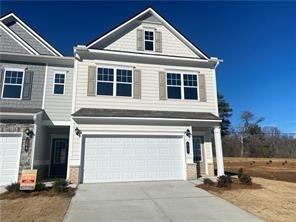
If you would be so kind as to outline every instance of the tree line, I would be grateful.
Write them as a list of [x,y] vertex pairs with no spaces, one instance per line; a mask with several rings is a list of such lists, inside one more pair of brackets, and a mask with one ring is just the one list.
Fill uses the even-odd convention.
[[222,120],[221,127],[221,131],[224,156],[239,157],[265,157],[272,158],[270,157],[287,158],[296,158],[296,134],[282,133],[276,126],[264,126],[264,117],[258,117],[250,111],[243,111],[240,115],[240,124],[237,126],[232,126],[230,119],[232,115],[233,110],[222,94],[218,94],[218,99],[219,115]]

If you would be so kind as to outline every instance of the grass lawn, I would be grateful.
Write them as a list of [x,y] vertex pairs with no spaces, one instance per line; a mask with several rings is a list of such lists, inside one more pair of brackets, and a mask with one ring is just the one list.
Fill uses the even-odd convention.
[[8,193],[8,192],[1,194],[0,199],[0,222],[16,222],[20,221],[25,222],[30,221],[43,221],[58,222],[63,221],[64,217],[69,205],[71,199],[74,194],[74,189],[64,193],[57,193],[49,190],[38,192],[25,193],[25,192]]

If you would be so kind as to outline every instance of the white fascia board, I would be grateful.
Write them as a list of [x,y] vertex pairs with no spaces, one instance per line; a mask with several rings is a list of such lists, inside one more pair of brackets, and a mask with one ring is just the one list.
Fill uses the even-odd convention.
[[204,58],[204,59],[208,60],[209,58],[191,43],[180,33],[172,26],[167,22],[166,22],[164,18],[163,18],[155,11],[150,7],[149,8],[145,10],[129,20],[124,23],[116,28],[112,30],[98,39],[92,43],[86,46],[88,49],[103,39],[107,37],[113,33],[120,29],[129,23],[130,23],[138,18],[144,14],[148,12],[150,12],[162,22],[171,32],[182,40],[185,45],[190,46],[188,47],[196,53],[203,56]]
[[4,31],[13,39],[21,46],[32,55],[39,55],[39,53],[28,44],[24,41],[12,31],[7,27],[0,21],[0,28]]
[[164,26],[167,26],[171,32],[172,32],[182,40],[186,45],[190,46],[191,50],[192,48],[194,52],[195,50],[195,53],[202,55],[205,59],[209,59],[208,57],[197,48],[190,42],[180,33],[164,19],[155,11],[151,8],[150,9],[150,10],[154,16],[158,18],[160,20],[166,25]]
[[70,121],[55,121],[47,120],[43,120],[42,123],[42,125],[47,126],[53,126],[51,125],[58,126],[70,126]]
[[148,118],[130,117],[94,117],[76,116],[72,116],[73,119],[100,119],[113,120],[111,119],[118,120],[147,120],[166,121],[178,121],[189,122],[187,121],[194,122],[222,122],[222,120],[216,120],[198,119],[186,119],[168,118]]
[[19,18],[13,13],[11,13],[5,16],[6,17],[1,18],[1,21],[11,16],[15,18],[20,25],[28,31],[31,35],[35,37],[36,41],[37,40],[50,51],[54,54],[58,56],[63,57],[63,55],[59,52],[47,42],[39,35],[33,30],[28,26]]
[[144,14],[150,10],[150,8],[149,8],[145,10],[129,20],[112,30],[96,40],[92,43],[86,46],[88,49],[103,39],[109,36],[110,35],[123,27],[134,20],[136,20],[136,19]]
[[[208,60],[195,58],[177,57],[162,55],[145,54],[137,53],[120,52],[116,51],[117,52],[104,50],[92,49],[88,49],[89,52],[100,53],[112,54],[117,55],[124,55],[138,57],[146,57],[164,59],[169,59],[185,61],[199,62],[203,62],[207,63],[210,61]],[[76,51],[79,55],[79,48],[76,48]],[[81,51],[87,51],[83,49],[82,49]]]

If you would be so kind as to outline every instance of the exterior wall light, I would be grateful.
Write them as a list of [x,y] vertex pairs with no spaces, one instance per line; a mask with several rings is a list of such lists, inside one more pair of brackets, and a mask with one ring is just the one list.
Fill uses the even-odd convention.
[[186,144],[186,148],[187,154],[190,154],[190,144],[187,140]]
[[81,130],[77,127],[75,129],[75,133],[78,137],[79,136],[82,134]]
[[27,127],[24,131],[25,136],[26,136],[25,140],[25,144],[24,148],[25,152],[28,152],[30,147],[30,140],[34,134],[33,131],[28,128]]
[[25,134],[27,138],[32,138],[33,134],[34,135],[33,131],[28,128],[27,127],[24,131]]
[[188,128],[185,133],[185,134],[187,137],[191,137],[192,134]]

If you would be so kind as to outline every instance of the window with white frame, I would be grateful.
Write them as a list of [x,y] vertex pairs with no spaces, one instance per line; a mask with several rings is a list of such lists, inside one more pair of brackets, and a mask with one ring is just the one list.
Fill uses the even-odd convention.
[[108,68],[98,67],[97,70],[97,95],[123,96],[130,97],[132,96],[132,70],[130,69],[118,68]]
[[154,51],[154,32],[152,31],[146,30],[144,34],[145,36],[144,35],[145,50],[150,51]]
[[114,70],[111,68],[98,68],[97,71],[97,95],[113,95],[113,86],[114,74]]
[[169,99],[180,99],[182,98],[181,91],[181,74],[177,73],[167,73],[167,94]]
[[199,99],[198,98],[197,93],[197,75],[189,74],[185,74],[183,75],[184,89],[184,99],[195,100]]
[[178,73],[174,73],[168,72],[167,75],[167,95],[168,99],[177,99],[194,100],[198,100],[198,90],[197,75],[195,74]]
[[116,95],[119,96],[126,96],[131,97],[132,95],[132,72],[131,70],[117,69],[116,76],[117,74],[116,81]]
[[20,99],[22,96],[23,80],[24,76],[24,72],[23,70],[11,69],[5,69],[4,81],[3,85],[2,94],[2,98],[13,99]]
[[59,95],[63,95],[65,90],[65,73],[59,72],[55,72],[54,79],[54,85],[53,94]]

